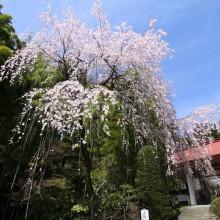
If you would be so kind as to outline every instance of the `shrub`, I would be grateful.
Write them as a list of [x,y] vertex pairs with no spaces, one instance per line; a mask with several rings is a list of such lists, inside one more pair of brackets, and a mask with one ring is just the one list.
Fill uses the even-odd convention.
[[217,219],[220,219],[220,198],[218,197],[219,198],[215,198],[212,202],[210,206],[209,212],[212,214],[216,215]]

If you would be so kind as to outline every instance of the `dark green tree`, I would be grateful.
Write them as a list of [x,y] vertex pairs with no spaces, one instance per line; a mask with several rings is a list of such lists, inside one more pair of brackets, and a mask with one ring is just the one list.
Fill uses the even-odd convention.
[[165,156],[164,152],[158,151],[156,147],[150,146],[144,146],[139,150],[137,158],[137,175],[135,183],[136,183],[135,187],[137,191],[137,199],[140,207],[148,209],[150,215],[150,219],[155,220],[165,220],[170,218],[173,214],[172,202],[170,192],[169,183],[166,176],[166,165]]
[[[8,142],[12,135],[12,130],[16,124],[17,118],[22,109],[21,102],[20,98],[24,92],[24,88],[19,87],[15,85],[11,87],[8,80],[3,81],[5,82],[0,82],[0,199],[0,214],[3,219],[8,218],[7,211],[12,212],[10,205],[11,190],[10,189],[17,163],[21,150],[14,146],[10,146]],[[14,51],[21,48],[23,44],[18,38],[12,25],[12,18],[10,15],[2,13],[3,5],[0,4],[0,66],[5,63],[6,60],[13,55]]]
[[4,63],[8,58],[9,57],[13,55],[13,51],[18,50],[16,49],[21,49],[24,43],[20,40],[19,39],[17,35],[15,34],[15,30],[13,26],[12,25],[12,16],[2,13],[1,11],[3,7],[4,6],[0,4],[0,65],[4,64]]

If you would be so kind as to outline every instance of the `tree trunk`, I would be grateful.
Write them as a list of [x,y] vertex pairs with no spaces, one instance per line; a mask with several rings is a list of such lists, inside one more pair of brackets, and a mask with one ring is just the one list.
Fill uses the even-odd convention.
[[83,143],[83,140],[85,140],[85,136],[86,132],[85,131],[85,127],[81,124],[83,124],[81,119],[80,123],[83,127],[81,131],[81,144],[80,142],[81,147],[81,151],[83,158],[84,163],[86,171],[85,179],[86,191],[87,194],[89,199],[90,207],[90,220],[97,220],[101,219],[100,216],[99,209],[98,198],[94,190],[92,183],[91,175],[92,167],[92,160],[90,154],[89,150],[88,152],[88,148],[87,144]]

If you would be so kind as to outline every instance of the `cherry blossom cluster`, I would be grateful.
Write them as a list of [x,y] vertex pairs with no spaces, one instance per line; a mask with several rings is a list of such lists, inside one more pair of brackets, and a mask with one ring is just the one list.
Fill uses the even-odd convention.
[[185,118],[176,120],[176,123],[181,134],[182,138],[182,140],[186,140],[184,141],[190,140],[190,145],[188,142],[188,147],[196,147],[212,142],[211,132],[214,127],[214,125],[218,125],[219,123],[219,106],[217,105],[205,105],[196,109],[190,114]]
[[[145,111],[144,107],[140,108],[143,113],[142,117],[138,117],[136,106],[143,104],[145,100],[150,98],[152,102],[151,108],[157,112],[158,117],[162,117],[163,123],[167,123],[174,114],[172,106],[169,99],[170,92],[169,87],[163,78],[160,68],[162,59],[171,52],[167,43],[160,39],[164,33],[161,30],[157,31],[152,27],[155,20],[150,22],[150,30],[143,34],[135,33],[132,28],[124,23],[114,29],[107,20],[107,16],[102,11],[99,2],[95,2],[92,12],[97,19],[97,27],[95,30],[87,28],[85,24],[78,19],[70,8],[65,12],[63,20],[59,20],[56,15],[52,15],[50,6],[47,11],[40,14],[40,18],[44,24],[42,30],[35,34],[30,42],[1,68],[1,78],[9,77],[12,82],[20,78],[27,70],[31,72],[39,55],[43,57],[48,63],[48,65],[55,66],[62,71],[66,80],[72,80],[71,86],[75,86],[80,91],[84,88],[83,93],[80,92],[76,99],[79,103],[72,103],[72,95],[68,95],[60,100],[54,91],[62,92],[57,87],[62,86],[60,84],[47,91],[44,98],[48,97],[48,100],[43,100],[45,104],[43,113],[45,114],[47,119],[42,123],[44,128],[47,122],[60,131],[64,128],[68,130],[71,126],[79,128],[78,122],[72,124],[72,119],[78,117],[82,113],[80,106],[85,106],[92,100],[86,98],[90,94],[92,98],[100,87],[104,87],[113,92],[118,96],[128,97],[131,92],[134,99],[132,106],[131,103],[125,107],[130,109],[131,115],[130,122],[137,127],[137,132],[147,137],[149,129],[148,122],[141,124],[140,122],[144,120]],[[89,89],[85,81],[89,80],[99,86],[94,89]],[[59,109],[60,113],[52,115],[47,113],[47,109],[53,109],[55,112],[55,108]],[[68,113],[69,117],[65,118],[65,123],[58,120]],[[129,89],[123,88],[123,83],[126,83]],[[121,93],[121,89],[125,89],[125,93]],[[75,104],[78,110],[73,110]],[[69,120],[66,118],[71,118],[71,123],[69,124]],[[65,90],[71,92],[73,89]]]
[[[78,131],[82,129],[83,124],[79,123],[82,119],[84,123],[89,120],[91,120],[95,112],[99,114],[100,119],[104,122],[108,121],[107,117],[109,110],[110,106],[116,104],[116,100],[113,92],[104,88],[104,87],[97,86],[91,89],[84,88],[83,86],[76,81],[64,81],[57,84],[51,89],[35,89],[29,93],[25,94],[26,102],[25,106],[23,110],[23,116],[27,116],[28,112],[33,110],[32,109],[34,105],[34,113],[35,117],[37,116],[38,123],[42,125],[41,132],[41,136],[46,128],[50,127],[56,130],[60,134],[65,133],[65,135],[72,136]],[[21,127],[17,126],[17,133],[20,133],[20,128]],[[22,119],[20,123],[23,123]],[[107,132],[106,126],[105,131]]]

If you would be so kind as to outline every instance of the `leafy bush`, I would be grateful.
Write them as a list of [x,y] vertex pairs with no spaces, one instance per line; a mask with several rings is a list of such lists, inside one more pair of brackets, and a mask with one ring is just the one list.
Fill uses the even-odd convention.
[[88,213],[89,209],[88,206],[85,206],[81,204],[76,204],[78,205],[74,205],[71,210],[72,212],[79,213]]
[[217,219],[220,219],[220,198],[218,197],[219,198],[215,198],[212,202],[210,206],[209,211],[210,213],[216,215]]

